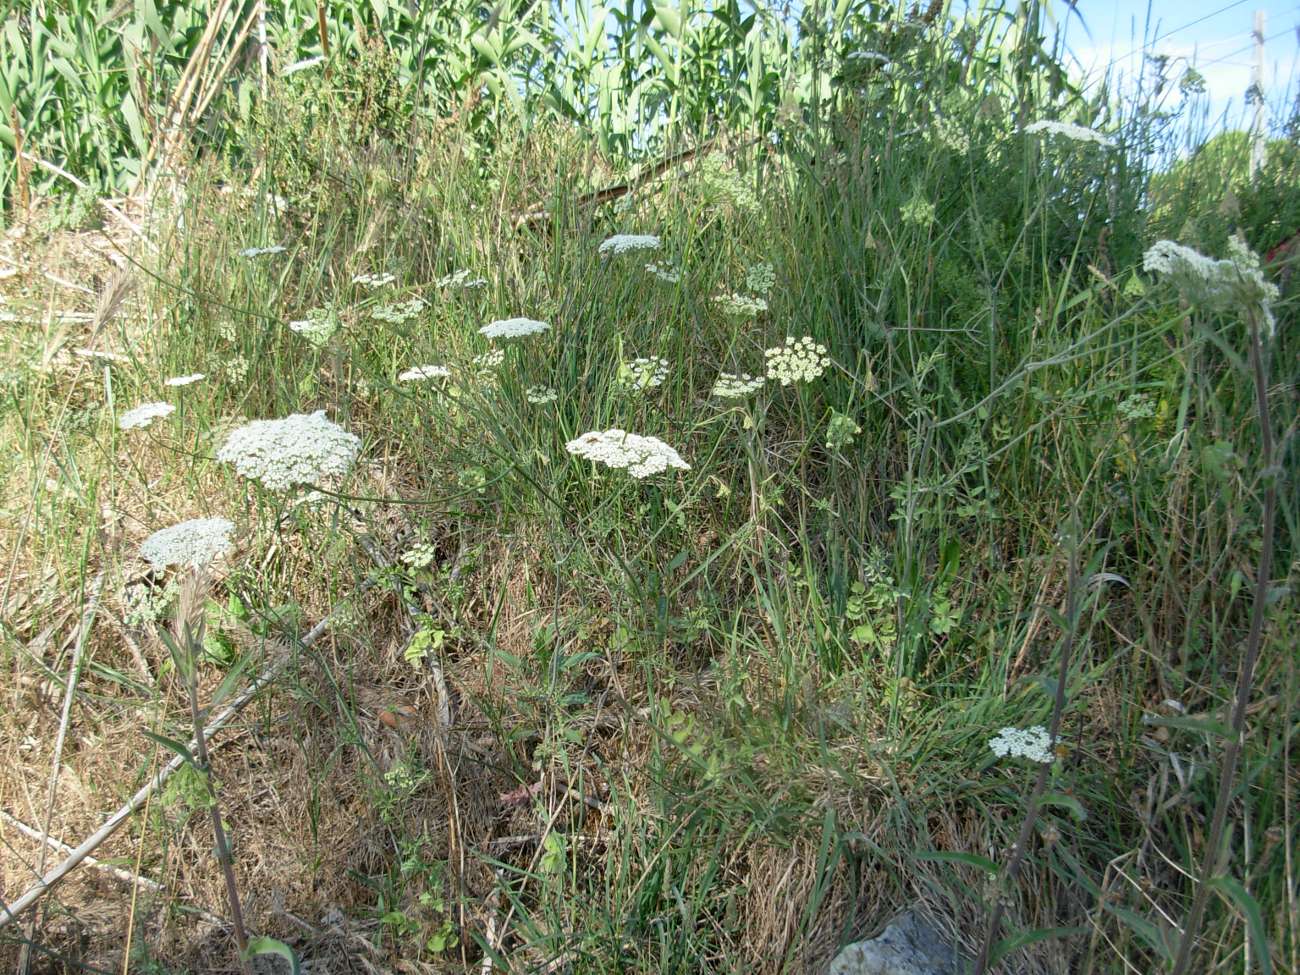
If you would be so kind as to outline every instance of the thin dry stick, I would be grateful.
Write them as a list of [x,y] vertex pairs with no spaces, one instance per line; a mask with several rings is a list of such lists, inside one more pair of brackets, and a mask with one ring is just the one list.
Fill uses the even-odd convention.
[[1236,772],[1253,684],[1254,672],[1261,647],[1270,586],[1275,528],[1277,484],[1282,472],[1274,468],[1273,440],[1259,308],[1248,312],[1250,336],[1250,361],[1255,386],[1257,415],[1260,431],[1262,477],[1265,481],[1261,530],[1262,540],[1253,593],[1251,622],[1238,680],[1229,736],[1225,744],[1220,770],[1220,783],[1198,884],[1186,921],[1171,975],[1185,975],[1191,963],[1191,957],[1211,890],[1210,883],[1221,868],[1224,853],[1222,841],[1234,789]]
[[[84,650],[98,610],[104,574],[102,569],[92,583],[89,601],[81,619],[66,683],[59,729],[57,733],[42,823],[41,846],[36,874],[39,878],[44,873],[49,847],[45,841],[49,839],[51,822],[57,797],[63,752],[80,674]],[[30,948],[34,938],[37,919],[35,915],[30,919],[18,966],[18,972],[27,972],[30,960]]]
[[[140,885],[160,893],[165,887],[159,882],[132,872],[103,862],[90,856],[84,858],[85,865],[104,871],[127,885]],[[7,823],[19,832],[36,841],[41,842],[58,852],[66,854],[73,852],[73,848],[54,837],[50,836],[12,816],[7,812],[0,810],[0,819]]]
[[[1066,689],[1076,638],[1078,607],[1078,582],[1075,555],[1072,551],[1068,557],[1065,623],[1067,627],[1059,663],[1053,708],[1049,730],[1049,739],[1054,747],[1058,737],[1066,701]],[[1041,765],[1034,787],[1030,795],[1024,819],[1003,876],[1004,885],[1003,893],[1009,897],[1017,879],[1028,849],[1039,812],[1041,798],[1046,789],[1052,766],[1046,763]],[[976,975],[982,975],[987,971],[990,955],[999,933],[1005,905],[1005,896],[998,896],[993,907],[974,971]],[[1072,528],[1072,537],[1077,531]]]
[[[44,894],[81,864],[88,855],[115,833],[134,812],[183,765],[184,759],[178,754],[129,800],[113,813],[97,831],[76,847],[66,859],[9,905],[0,905],[0,930],[5,927],[40,899]],[[286,653],[272,663],[239,695],[205,726],[209,738],[222,728],[280,674],[292,655]],[[302,648],[310,647],[327,631],[333,614],[323,619],[300,639],[299,644]],[[196,746],[192,740],[189,746],[192,751]]]

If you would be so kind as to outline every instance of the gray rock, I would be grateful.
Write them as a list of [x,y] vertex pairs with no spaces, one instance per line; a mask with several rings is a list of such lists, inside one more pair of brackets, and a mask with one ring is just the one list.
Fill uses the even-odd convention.
[[958,958],[947,938],[919,914],[910,909],[895,917],[878,937],[854,943],[842,949],[831,964],[828,975],[959,975]]

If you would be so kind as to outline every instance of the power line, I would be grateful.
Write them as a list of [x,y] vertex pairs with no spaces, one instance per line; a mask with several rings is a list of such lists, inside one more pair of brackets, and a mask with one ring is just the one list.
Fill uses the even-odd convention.
[[1235,1],[1218,9],[1168,31],[1158,34],[1149,41],[1144,42],[1126,53],[1108,62],[1107,68],[1175,34],[1204,22],[1243,5],[1252,0],[1233,0]]
[[[1254,41],[1234,51],[1213,60],[1192,65],[1198,70],[1218,64],[1249,50],[1254,46]],[[1293,32],[1294,28],[1288,28],[1263,39],[1263,44],[1275,40]]]

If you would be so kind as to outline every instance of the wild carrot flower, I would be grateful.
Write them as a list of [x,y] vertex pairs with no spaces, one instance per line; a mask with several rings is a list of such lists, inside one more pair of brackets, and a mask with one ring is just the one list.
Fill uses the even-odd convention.
[[235,355],[228,359],[222,366],[222,372],[229,381],[236,383],[243,382],[249,372],[250,366],[249,360],[244,355]]
[[417,317],[424,311],[427,305],[423,299],[416,297],[403,302],[380,306],[369,311],[370,317],[376,320],[395,325],[404,323]]
[[747,290],[753,294],[764,296],[769,295],[775,283],[775,270],[772,264],[765,262],[761,262],[747,267],[745,275]]
[[728,293],[716,296],[715,301],[722,306],[725,314],[741,317],[753,317],[760,313],[767,311],[768,305],[765,299],[759,296],[746,295],[738,293]]
[[1089,128],[1071,123],[1048,120],[1042,120],[1026,126],[1023,131],[1028,134],[1042,132],[1049,135],[1058,135],[1079,142],[1091,142],[1106,148],[1114,146],[1113,140]]
[[440,289],[459,287],[469,290],[487,287],[488,281],[482,277],[470,278],[470,270],[459,270],[451,274],[436,279],[435,286]]
[[482,326],[479,330],[480,334],[491,340],[504,340],[527,337],[547,331],[550,327],[548,323],[521,317],[497,320]]
[[669,363],[665,358],[653,357],[640,357],[620,365],[618,380],[620,384],[639,391],[659,387],[664,383],[669,373]]
[[170,415],[176,409],[172,404],[164,402],[150,402],[138,406],[122,414],[119,419],[119,427],[123,430],[128,430],[147,427],[156,419]]
[[598,246],[598,254],[603,257],[620,255],[629,252],[639,251],[656,250],[661,246],[660,237],[653,235],[617,234],[606,239]]
[[188,568],[202,568],[228,552],[232,546],[230,536],[234,529],[233,522],[223,518],[201,518],[184,521],[153,533],[141,544],[140,554],[159,572],[172,565],[178,565]]
[[989,740],[988,745],[997,757],[1022,757],[1038,763],[1049,764],[1055,760],[1051,739],[1046,729],[1041,726],[1034,726],[1024,729],[1019,729],[1012,727],[1003,727],[998,736]]
[[366,288],[375,289],[381,288],[393,283],[396,277],[391,273],[373,274],[375,273],[356,274],[352,279],[352,283]]
[[1258,258],[1238,235],[1233,235],[1228,242],[1229,257],[1218,261],[1191,248],[1166,240],[1159,241],[1146,251],[1144,257],[1144,270],[1161,274],[1169,278],[1190,302],[1208,311],[1231,312],[1248,305],[1262,309],[1270,335],[1275,324],[1270,305],[1279,295],[1278,288],[1264,278]]
[[690,470],[689,466],[674,449],[658,438],[633,434],[620,429],[588,432],[566,444],[566,450],[571,454],[616,469],[626,469],[633,478],[641,479],[670,469]]
[[473,367],[479,374],[488,373],[500,367],[504,361],[504,349],[492,349],[486,352],[475,355],[472,360]]
[[556,390],[550,387],[539,385],[535,385],[529,387],[526,391],[526,399],[531,404],[538,405],[542,405],[554,402],[559,398]]
[[663,282],[673,284],[679,283],[681,279],[681,273],[677,268],[670,264],[647,263],[645,266],[646,271]]
[[336,316],[327,310],[317,308],[308,312],[306,318],[289,322],[288,325],[291,330],[302,336],[312,345],[318,348],[323,347],[336,332],[339,324]]
[[436,560],[437,554],[436,546],[429,543],[418,543],[401,555],[400,560],[412,569],[423,569],[428,567]]
[[827,426],[826,439],[825,443],[828,449],[838,451],[852,443],[856,436],[861,433],[861,429],[851,416],[833,411]]
[[797,339],[788,335],[784,345],[766,350],[768,379],[779,381],[782,386],[812,381],[822,375],[830,363],[826,347],[807,336]]
[[327,477],[346,474],[355,461],[360,449],[360,439],[327,419],[323,409],[310,414],[293,414],[283,419],[254,421],[232,431],[216,456],[217,461],[233,464],[240,475],[259,482],[269,490],[280,491],[297,486],[315,483]]
[[287,249],[281,245],[273,245],[262,247],[251,247],[244,249],[239,252],[239,256],[249,259],[254,259],[261,256],[278,254],[283,252]]
[[926,226],[934,221],[936,213],[935,205],[923,197],[919,193],[914,195],[900,208],[900,216],[903,222],[916,226]]
[[752,376],[748,373],[736,374],[721,372],[715,382],[711,392],[712,397],[723,399],[743,399],[762,388],[766,382],[765,378]]
[[398,382],[409,382],[450,377],[450,370],[444,365],[428,364],[411,368],[400,373],[398,377]]
[[183,387],[201,381],[207,377],[202,373],[191,374],[173,377],[165,380],[164,385],[171,387]]

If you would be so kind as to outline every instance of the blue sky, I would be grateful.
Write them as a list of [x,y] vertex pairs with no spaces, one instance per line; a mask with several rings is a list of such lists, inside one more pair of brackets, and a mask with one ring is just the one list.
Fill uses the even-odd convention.
[[[1196,67],[1206,77],[1206,99],[1212,124],[1226,113],[1229,126],[1245,126],[1244,94],[1250,83],[1254,53],[1252,35],[1254,12],[1261,9],[1265,15],[1265,102],[1270,110],[1270,125],[1278,124],[1300,88],[1300,42],[1296,32],[1300,22],[1300,2],[1289,0],[1154,0],[1147,2],[1103,2],[1099,0],[1077,0],[1083,19],[1071,14],[1066,25],[1067,44],[1084,70],[1094,72],[1110,64],[1130,81],[1141,68],[1144,49]],[[1064,18],[1064,4],[1060,3],[1057,12]]]

